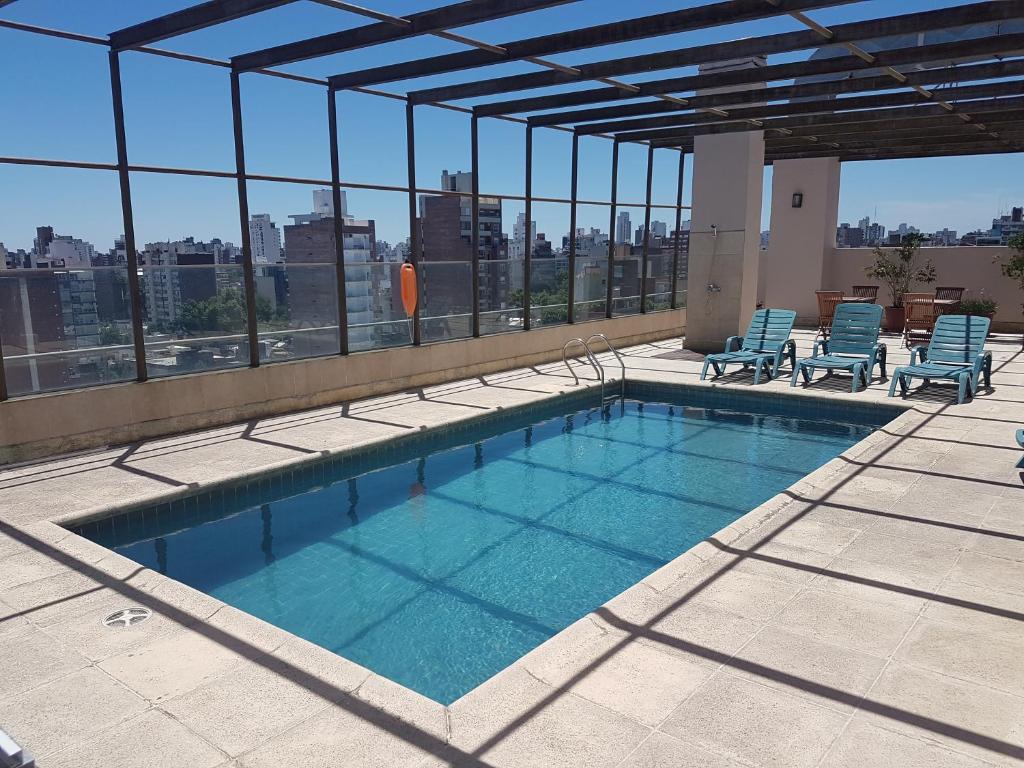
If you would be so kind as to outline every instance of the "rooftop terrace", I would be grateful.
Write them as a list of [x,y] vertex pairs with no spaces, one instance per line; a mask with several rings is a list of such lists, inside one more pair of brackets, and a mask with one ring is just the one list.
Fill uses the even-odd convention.
[[[0,169],[18,184],[51,173],[53,194],[79,200],[83,223],[107,204],[113,248],[105,254],[61,225],[36,227],[32,249],[17,248],[23,221],[2,224],[0,258],[0,728],[45,766],[531,766],[979,766],[1024,764],[1024,478],[1014,432],[1024,424],[1021,294],[1000,270],[1012,257],[1013,217],[990,247],[927,248],[939,283],[999,302],[985,348],[992,353],[992,380],[959,405],[955,385],[935,382],[891,398],[884,374],[856,393],[841,374],[790,387],[790,371],[755,386],[748,369],[702,380],[703,357],[743,330],[759,305],[796,311],[796,357],[811,357],[820,318],[816,290],[850,291],[874,256],[866,248],[836,248],[841,169],[855,162],[1001,155],[1018,165],[1024,142],[1024,0],[918,3],[895,16],[891,4],[850,0],[728,0],[707,4],[653,3],[642,18],[595,0],[478,0],[440,7],[367,8],[338,0],[181,0],[112,9],[118,28],[101,34],[90,14],[70,13],[62,25],[36,0],[0,0],[0,56],[12,56],[11,98],[31,92],[33,51],[74,50],[74,65],[54,85],[69,105],[101,80],[112,129],[102,148],[78,158],[39,153],[30,129],[0,140]],[[601,412],[618,396],[688,403],[754,424],[773,408],[785,413],[799,442],[802,418],[884,426],[767,498],[568,626],[542,627],[550,638],[447,706],[169,575],[166,561],[151,568],[89,538],[104,525],[151,525],[180,509],[229,509],[247,487],[286,495],[320,483],[326,466],[383,467],[407,450],[556,409]],[[169,98],[182,102],[181,68],[192,85],[224,96],[220,138],[214,120],[156,119]],[[161,200],[229,212],[224,238],[169,230]],[[476,592],[385,562],[403,577],[468,603]],[[753,475],[765,458],[754,446],[723,458],[737,479]],[[772,166],[771,243],[759,247],[764,167]],[[889,372],[912,361],[900,333],[885,333]],[[564,365],[565,343],[604,334],[604,345]],[[603,465],[586,478],[601,487],[626,487],[623,471]],[[420,476],[408,490],[412,523],[425,513],[414,502],[435,490]],[[273,104],[285,90],[307,106],[279,122]],[[464,173],[443,154],[454,134],[466,139]],[[403,261],[412,267],[415,309],[403,306]],[[555,592],[571,588],[558,574],[528,573]],[[691,509],[666,492],[658,510],[687,516]],[[188,160],[186,167],[155,161],[147,145]],[[273,567],[273,525],[265,520],[261,547]],[[306,143],[319,146],[322,164],[302,165]],[[537,230],[536,220],[564,223],[567,236]],[[571,481],[531,480],[539,494]]]

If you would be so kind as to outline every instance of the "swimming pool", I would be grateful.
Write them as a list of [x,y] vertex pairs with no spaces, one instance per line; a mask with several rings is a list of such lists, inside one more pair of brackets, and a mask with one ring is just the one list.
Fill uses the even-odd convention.
[[413,441],[196,497],[79,526],[76,531],[132,559],[335,652],[442,703],[450,703],[562,629],[859,441],[892,415],[874,409],[836,413],[801,405],[799,419],[791,407],[766,402],[753,412],[701,401],[708,396],[657,393],[664,402],[629,400],[605,410],[560,405]]

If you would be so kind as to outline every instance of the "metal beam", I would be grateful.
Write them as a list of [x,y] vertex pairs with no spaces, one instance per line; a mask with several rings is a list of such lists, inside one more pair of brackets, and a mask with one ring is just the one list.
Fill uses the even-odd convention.
[[[822,47],[824,40],[818,32],[811,30],[797,31],[698,46],[598,62],[582,63],[568,67],[569,71],[551,71],[532,73],[412,92],[408,96],[416,103],[461,99],[577,82],[581,79],[592,79],[681,67],[745,57],[784,53]],[[1024,18],[1024,0],[989,0],[951,8],[833,26],[829,44],[833,44],[982,23]]]
[[[960,119],[958,115],[949,112],[938,105],[928,103],[917,106],[855,111],[844,113],[814,109],[819,114],[798,114],[775,118],[765,117],[757,130],[787,130],[795,128],[811,128],[815,134],[831,126],[856,124],[897,119],[932,118],[948,121]],[[662,129],[642,130],[617,134],[621,141],[640,141],[673,139],[703,135],[750,131],[752,127],[746,120],[757,115],[754,111],[740,117],[737,110],[724,121],[721,117],[711,116],[716,122],[706,125],[702,124],[709,121],[697,115],[690,121],[691,125]],[[1024,108],[1024,98],[1001,98],[961,102],[957,107],[983,121],[987,113],[1016,112]]]
[[[638,131],[728,120],[759,120],[763,118],[822,113],[837,113],[846,110],[855,110],[928,103],[917,91],[904,91],[896,93],[883,93],[852,97],[788,102],[730,109],[727,119],[718,114],[706,112],[690,112],[684,114],[585,124],[576,128],[576,132],[585,135],[597,133],[618,133],[624,140],[633,140],[634,134],[624,135],[622,131]],[[950,99],[965,100],[1024,95],[1024,79],[951,88],[936,89],[934,93]]]
[[109,37],[112,50],[119,51],[148,44],[171,37],[195,31],[266,10],[285,5],[295,0],[209,0],[209,1],[149,20],[111,33]]
[[[505,115],[554,109],[672,93],[796,79],[877,69],[881,66],[899,66],[931,62],[951,62],[965,58],[984,57],[1001,54],[1008,43],[1013,44],[1014,36],[1008,35],[896,49],[875,53],[876,60],[873,64],[853,55],[770,65],[759,68],[749,68],[645,81],[634,83],[635,92],[612,87],[576,90],[547,96],[531,97],[480,105],[476,107],[481,116]],[[951,76],[958,70],[946,68]]]
[[761,0],[726,0],[706,5],[526,39],[508,41],[495,45],[494,49],[465,51],[361,70],[337,76],[337,83],[346,87],[372,85],[470,69],[515,60],[519,60],[685,32],[819,8],[848,4],[858,0],[779,0],[774,5]]
[[[240,55],[232,58],[233,67],[240,71],[284,64],[366,47],[501,18],[571,2],[577,0],[468,0],[462,2],[370,24]],[[338,89],[350,87],[336,82],[331,78],[331,87]]]
[[[899,89],[915,85],[925,85],[955,79],[956,84],[1024,75],[1024,59],[967,66],[957,69],[954,76],[947,67],[909,72],[904,83],[898,82],[888,75],[861,74],[841,79],[812,82],[686,97],[676,102],[659,100],[565,112],[543,114],[528,118],[528,122],[536,127],[579,123],[592,121],[666,113],[673,113],[714,106],[733,106],[746,103],[760,103],[817,96]],[[490,110],[476,106],[473,113],[479,116],[489,116]]]
[[1001,144],[990,143],[975,145],[923,145],[916,147],[904,147],[888,150],[843,152],[834,150],[830,152],[825,150],[766,155],[766,163],[790,159],[804,159],[824,157],[838,157],[841,161],[924,158],[933,157],[966,156],[988,154],[1004,154],[1021,153],[1020,149],[1009,148]]

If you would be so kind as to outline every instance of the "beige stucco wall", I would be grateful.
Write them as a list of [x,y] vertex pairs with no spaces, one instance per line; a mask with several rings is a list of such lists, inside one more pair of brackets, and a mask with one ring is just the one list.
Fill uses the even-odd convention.
[[604,332],[618,347],[681,335],[685,321],[684,309],[463,340],[306,360],[129,383],[27,397],[0,402],[0,464],[100,446],[123,443],[283,413],[557,360],[564,342],[574,337]]
[[[933,260],[937,274],[937,283],[918,287],[927,292],[935,286],[961,286],[967,288],[964,298],[992,298],[999,304],[994,330],[1024,331],[1024,318],[1022,312],[1024,293],[1018,290],[1015,283],[1001,274],[997,256],[1007,257],[1012,252],[1007,247],[937,247],[922,249],[922,255]],[[823,289],[849,289],[854,284],[877,284],[878,280],[866,279],[864,270],[873,260],[872,248],[840,249],[832,249],[826,260]],[[891,301],[885,287],[881,286],[877,302],[884,305]],[[811,295],[808,302],[816,316],[815,297]]]

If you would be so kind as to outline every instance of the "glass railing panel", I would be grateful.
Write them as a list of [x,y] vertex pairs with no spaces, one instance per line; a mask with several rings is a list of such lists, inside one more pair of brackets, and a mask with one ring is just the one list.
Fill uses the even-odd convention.
[[[250,360],[247,326],[247,310],[242,266],[238,265],[180,264],[163,266],[149,264],[139,267],[144,310],[143,321],[148,376],[157,377],[247,366]],[[270,303],[257,301],[257,317],[274,313]],[[269,341],[266,349],[261,348],[261,359],[269,356]]]
[[295,264],[255,265],[256,314],[262,361],[275,362],[340,353],[337,292],[337,276],[334,264]]
[[468,337],[472,335],[472,263],[468,261],[423,261],[419,267],[421,339],[423,343]]
[[5,370],[9,395],[13,396],[126,381],[135,378],[136,372],[131,325],[131,313],[126,270],[122,267],[92,267],[68,269],[0,269],[0,337],[3,345]]
[[[349,322],[349,347],[351,351],[363,351],[411,344],[413,340],[412,320],[406,315],[401,299],[400,262],[376,263],[346,269],[350,289],[348,318]],[[353,290],[360,295],[351,296]]]

